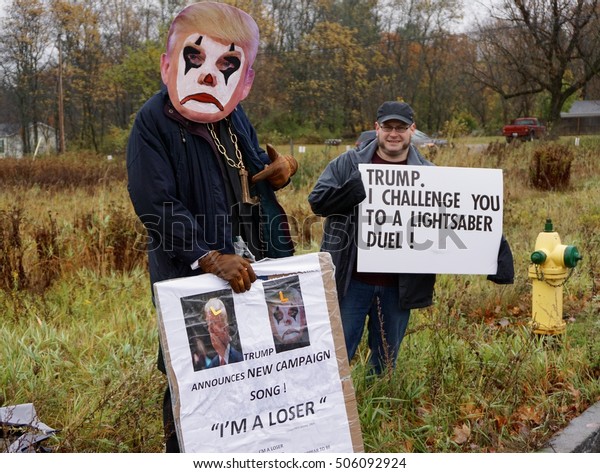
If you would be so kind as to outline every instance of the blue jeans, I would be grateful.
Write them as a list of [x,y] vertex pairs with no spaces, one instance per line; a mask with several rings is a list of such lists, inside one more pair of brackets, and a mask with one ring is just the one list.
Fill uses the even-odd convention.
[[388,367],[395,367],[398,351],[409,321],[410,310],[403,310],[399,308],[398,293],[398,286],[379,286],[371,285],[352,279],[346,294],[340,304],[341,316],[347,351],[349,360],[353,359],[361,339],[368,314],[368,344],[371,351],[369,362],[375,373],[380,374]]

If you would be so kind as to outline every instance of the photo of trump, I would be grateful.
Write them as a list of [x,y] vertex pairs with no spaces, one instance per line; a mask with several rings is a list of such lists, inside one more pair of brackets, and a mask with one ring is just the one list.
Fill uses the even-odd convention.
[[233,294],[231,290],[222,290],[199,295],[195,295],[181,298],[191,355],[191,360],[194,371],[198,371],[243,361],[243,353],[240,347],[239,334],[233,300]]

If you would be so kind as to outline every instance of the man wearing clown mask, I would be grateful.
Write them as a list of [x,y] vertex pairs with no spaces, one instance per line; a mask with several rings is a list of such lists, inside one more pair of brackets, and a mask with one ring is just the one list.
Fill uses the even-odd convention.
[[[249,290],[256,277],[250,262],[267,257],[272,258],[291,256],[293,252],[287,217],[275,196],[275,191],[285,186],[298,168],[294,157],[281,155],[269,144],[266,152],[259,147],[256,133],[239,103],[249,94],[254,78],[253,63],[256,56],[259,39],[258,26],[248,14],[230,5],[213,2],[200,2],[189,5],[175,17],[168,34],[166,51],[161,58],[161,74],[165,87],[145,104],[137,114],[130,136],[127,151],[128,188],[134,209],[148,232],[148,258],[151,283],[173,278],[212,273],[227,281],[236,294]],[[167,452],[180,451],[173,424],[170,395],[167,388],[163,407]],[[159,348],[158,368],[165,373],[164,361]]]

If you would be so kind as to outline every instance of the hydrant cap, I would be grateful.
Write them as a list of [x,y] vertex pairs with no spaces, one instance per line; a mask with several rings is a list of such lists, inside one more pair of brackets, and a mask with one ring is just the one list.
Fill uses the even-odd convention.
[[577,264],[578,261],[583,259],[578,250],[575,246],[567,246],[564,252],[564,263],[566,267],[570,268],[574,268]]
[[542,251],[534,251],[531,255],[531,262],[535,264],[540,265],[544,263],[546,259],[546,253]]
[[551,219],[547,217],[545,225],[544,232],[553,232],[553,224]]

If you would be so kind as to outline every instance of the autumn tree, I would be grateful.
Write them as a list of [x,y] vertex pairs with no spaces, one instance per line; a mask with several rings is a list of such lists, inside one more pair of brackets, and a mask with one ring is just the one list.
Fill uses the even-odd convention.
[[322,22],[303,38],[295,58],[294,76],[289,85],[292,96],[293,110],[297,117],[313,123],[317,129],[326,129],[332,132],[336,132],[351,126],[361,101],[361,95],[366,85],[366,54],[355,38],[355,32],[336,23]]
[[142,103],[160,88],[159,58],[164,46],[166,27],[157,18],[166,17],[168,25],[172,19],[169,12],[180,7],[182,2],[149,2],[141,0],[117,0],[78,2],[67,0],[52,0],[52,10],[59,33],[64,59],[65,91],[65,109],[68,134],[74,146],[98,150],[102,148],[107,132],[113,128],[128,129],[132,116]]
[[456,67],[457,48],[460,44],[448,30],[448,26],[459,17],[459,3],[455,0],[439,0],[435,2],[427,1],[413,2],[412,16],[406,28],[414,34],[413,42],[417,44],[419,77],[415,81],[416,93],[412,100],[419,115],[419,122],[430,131],[437,131],[441,129],[444,122],[448,120],[456,109],[460,100],[457,96],[459,85],[462,80],[462,71]]
[[384,60],[377,65],[380,93],[371,98],[379,103],[384,100],[405,100],[415,108],[419,126],[429,130],[438,130],[456,108],[457,98],[457,85],[460,81],[460,70],[455,67],[456,51],[452,48],[457,42],[451,40],[453,36],[448,28],[460,17],[460,2],[453,0],[387,0],[379,9],[379,17],[382,30],[380,45],[380,52]]
[[98,150],[102,132],[99,124],[102,117],[102,102],[108,100],[108,91],[102,77],[106,64],[100,29],[99,18],[96,0],[82,4],[63,0],[54,0],[53,11],[59,30],[59,38],[64,59],[65,95],[65,111],[71,139],[79,147]]
[[379,24],[379,19],[377,15],[378,0],[337,0],[332,6],[329,21],[336,21],[346,27],[355,31],[354,35],[357,42],[365,48],[378,43],[380,35]]
[[[502,104],[504,113],[532,110],[544,98],[555,117],[566,100],[584,89],[589,93],[599,89],[589,78],[598,76],[599,39],[598,0],[506,0],[477,36],[457,34],[450,29],[460,14],[460,0],[223,0],[250,13],[259,25],[261,41],[255,64],[256,78],[253,89],[243,105],[259,131],[287,136],[310,135],[320,140],[325,136],[345,137],[372,126],[377,107],[385,100],[407,100],[417,112],[418,126],[430,132],[439,130],[447,120],[465,115],[489,128],[497,126]],[[135,111],[161,87],[159,59],[164,49],[167,30],[176,13],[189,2],[175,0],[13,0],[4,17],[0,48],[3,86],[0,103],[12,105],[21,122],[46,121],[52,125],[55,117],[63,116],[69,148],[111,149],[112,143],[123,142]],[[64,115],[57,112],[58,77],[64,77]]]

